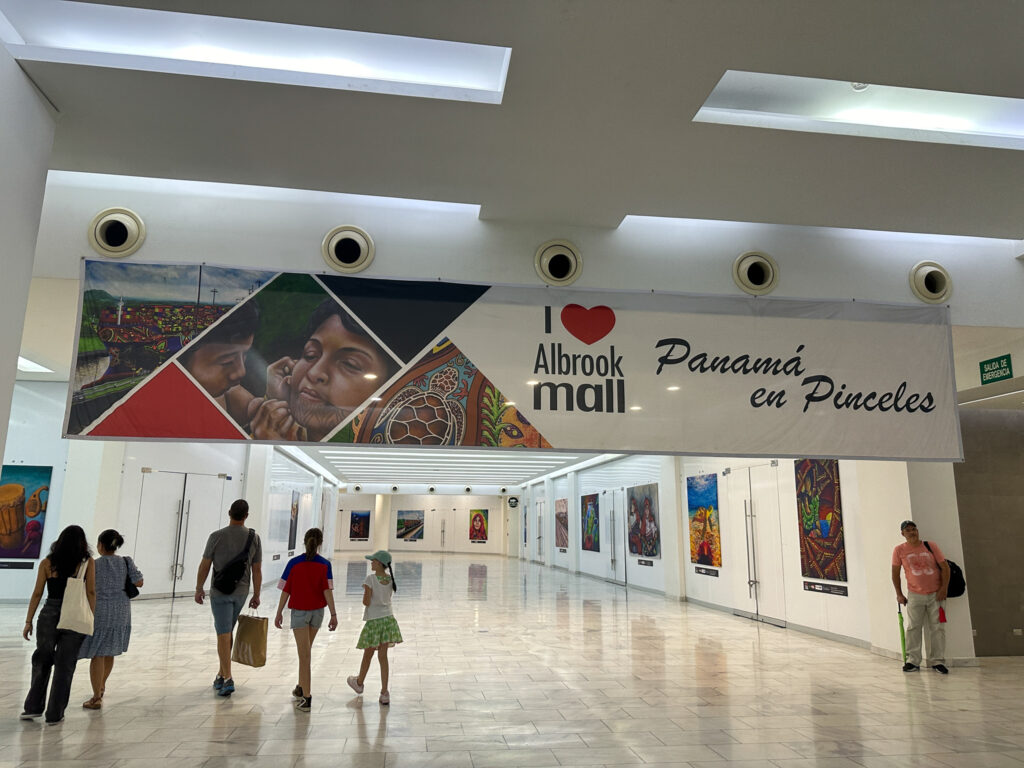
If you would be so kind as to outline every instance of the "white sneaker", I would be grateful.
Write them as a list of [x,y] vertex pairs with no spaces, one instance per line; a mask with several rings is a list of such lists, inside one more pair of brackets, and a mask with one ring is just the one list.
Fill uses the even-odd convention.
[[349,686],[358,694],[362,694],[364,690],[364,686],[359,684],[357,676],[349,676],[346,681]]

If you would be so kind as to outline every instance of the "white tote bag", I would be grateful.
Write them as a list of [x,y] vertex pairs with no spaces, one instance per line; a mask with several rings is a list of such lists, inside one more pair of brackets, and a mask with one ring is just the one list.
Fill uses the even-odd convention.
[[94,619],[93,612],[89,603],[86,590],[85,577],[88,561],[82,561],[74,576],[67,579],[59,620],[57,626],[58,630],[67,630],[86,635],[92,635],[94,630]]

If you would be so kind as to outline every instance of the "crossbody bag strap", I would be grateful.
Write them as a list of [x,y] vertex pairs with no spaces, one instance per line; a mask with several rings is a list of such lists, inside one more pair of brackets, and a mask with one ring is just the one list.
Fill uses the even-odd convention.
[[932,557],[937,567],[939,567],[937,560],[927,540],[926,539],[923,543],[928,550]]

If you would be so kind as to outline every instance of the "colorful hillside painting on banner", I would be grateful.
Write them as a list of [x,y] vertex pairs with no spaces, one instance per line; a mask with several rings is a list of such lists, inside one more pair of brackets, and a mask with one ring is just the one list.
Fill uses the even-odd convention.
[[425,526],[424,514],[424,510],[399,510],[397,513],[396,532],[396,538],[407,541],[418,541],[423,539]]
[[36,559],[40,558],[52,472],[52,466],[3,465],[0,475],[0,559]]
[[599,494],[589,494],[581,497],[581,523],[582,551],[600,552],[600,521]]
[[368,541],[369,537],[370,515],[370,510],[352,510],[350,513],[350,519],[349,540],[355,542]]
[[718,483],[716,474],[702,474],[686,478],[689,531],[691,563],[714,567],[722,567],[721,535],[719,515]]
[[627,508],[628,542],[630,554],[640,558],[661,558],[660,537],[660,519],[658,509],[658,484],[648,484],[627,488]]
[[443,339],[419,360],[356,418],[349,429],[344,429],[333,438],[333,442],[344,442],[422,446],[427,445],[544,448],[552,447],[518,410],[449,339]]
[[836,581],[847,581],[847,574],[839,474],[839,462],[834,459],[804,459],[795,462],[795,472],[799,529],[801,572],[804,577]]
[[569,546],[568,541],[568,498],[556,499],[554,503],[555,515],[555,535],[554,539],[556,548],[565,549]]
[[486,542],[488,539],[488,509],[475,509],[470,511],[469,538],[470,542]]

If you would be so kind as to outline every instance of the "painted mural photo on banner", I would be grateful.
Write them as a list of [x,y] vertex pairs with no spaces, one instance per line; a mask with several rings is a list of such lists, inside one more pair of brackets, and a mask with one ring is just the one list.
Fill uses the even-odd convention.
[[[680,424],[685,424],[689,449],[707,454],[958,460],[963,457],[956,422],[948,311],[940,307],[639,292],[559,291],[530,286],[493,286],[189,265],[84,261],[77,359],[64,426],[67,436],[89,438],[213,440],[427,446],[678,452]],[[720,412],[745,413],[741,428],[723,428]]]
[[795,462],[795,471],[800,547],[801,572],[804,577],[840,581],[847,581],[847,573],[839,473],[839,461],[832,459],[805,459]]
[[3,465],[0,475],[0,559],[36,559],[40,557],[53,468],[49,466],[15,465]]
[[695,564],[716,567],[722,567],[722,558],[717,473],[695,475],[686,478],[690,550],[690,561]]
[[640,558],[661,558],[660,521],[658,507],[658,484],[649,484],[627,488],[627,517],[629,553]]
[[581,545],[583,551],[600,552],[600,519],[599,494],[589,494],[581,497]]

